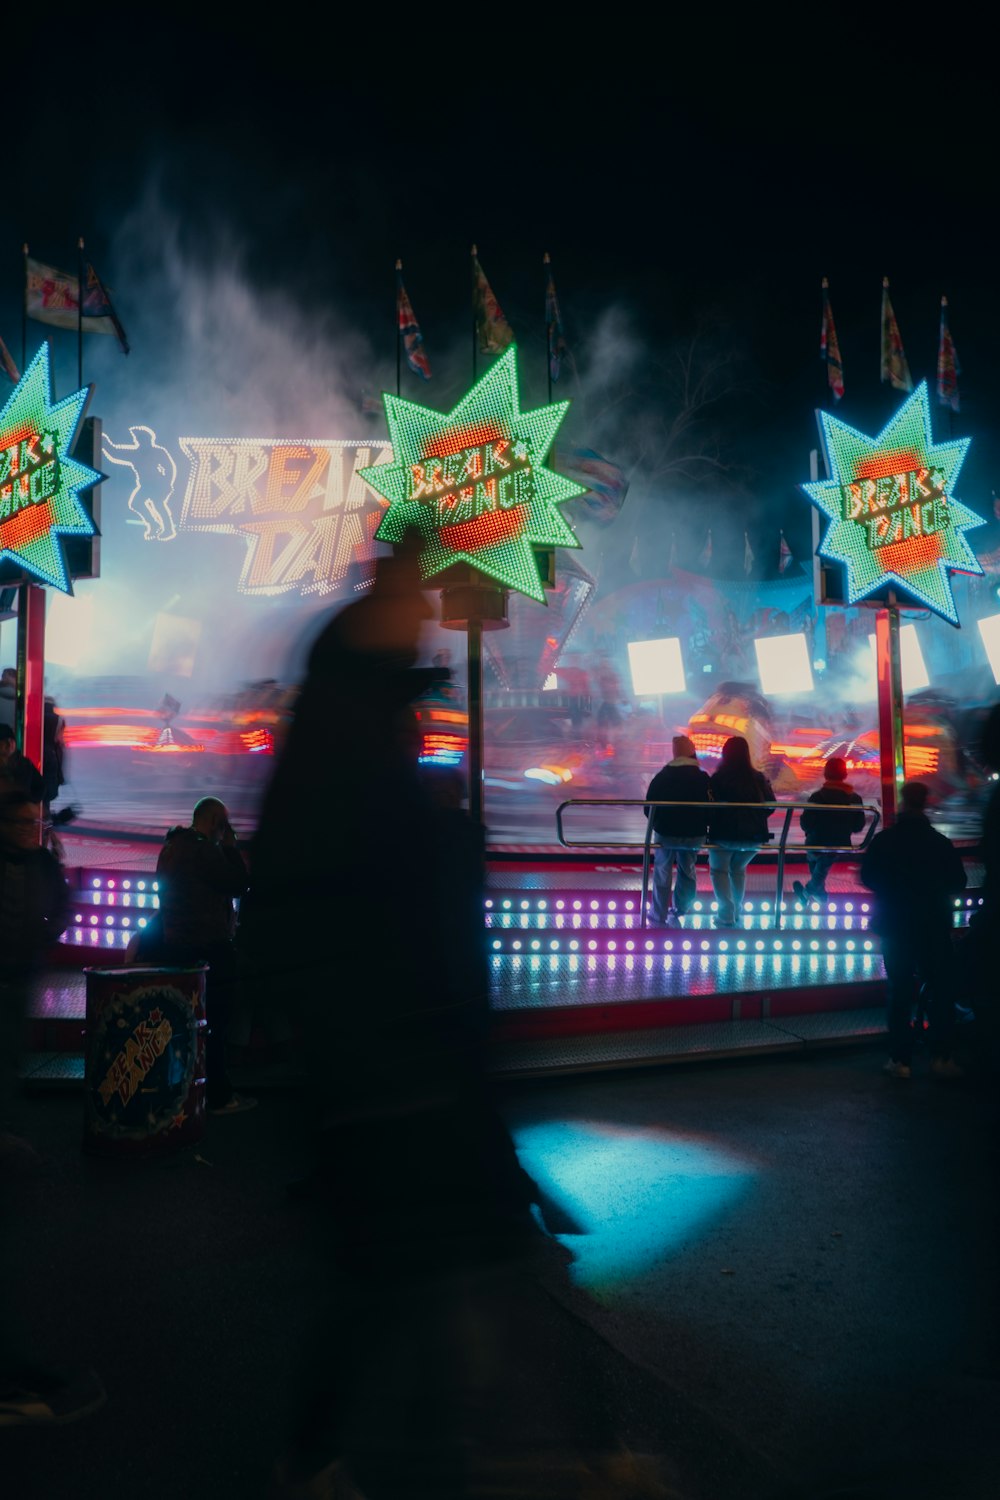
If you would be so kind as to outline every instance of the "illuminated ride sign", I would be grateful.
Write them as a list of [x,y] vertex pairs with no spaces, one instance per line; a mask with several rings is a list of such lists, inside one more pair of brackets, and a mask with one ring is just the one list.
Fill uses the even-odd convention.
[[180,438],[177,442],[189,465],[178,509],[176,495],[179,463],[151,427],[140,425],[130,427],[131,441],[117,441],[103,434],[104,460],[129,472],[132,487],[127,502],[131,524],[141,525],[145,542],[173,542],[183,532],[212,532],[242,537],[247,544],[237,587],[246,595],[271,596],[292,592],[324,595],[340,588],[352,564],[369,562],[375,554],[373,537],[386,504],[359,476],[360,468],[387,462],[392,454],[386,441]]
[[897,584],[912,599],[954,624],[959,624],[948,570],[979,574],[983,571],[963,533],[985,521],[954,496],[954,488],[970,439],[933,444],[926,384],[922,382],[876,438],[870,438],[824,412],[820,414],[829,479],[800,486],[808,497],[831,521],[819,549],[820,556],[845,565],[848,605]]
[[70,575],[59,538],[66,536],[94,536],[96,529],[78,494],[101,482],[104,476],[70,456],[89,397],[89,387],[53,404],[48,344],[43,343],[0,412],[0,563],[10,562],[23,571],[25,578],[71,593]]
[[495,582],[545,603],[534,547],[580,547],[576,537],[556,506],[587,491],[544,465],[569,403],[563,402],[521,412],[515,347],[510,347],[447,415],[388,394],[383,396],[393,461],[359,471],[360,477],[389,502],[374,539],[397,544],[412,527],[422,535],[421,569],[427,580],[458,563],[469,564]]

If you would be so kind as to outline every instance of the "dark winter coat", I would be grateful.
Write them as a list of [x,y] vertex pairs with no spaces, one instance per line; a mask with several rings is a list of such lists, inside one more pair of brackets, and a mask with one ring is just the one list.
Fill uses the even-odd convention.
[[895,936],[917,935],[926,930],[950,931],[952,926],[953,898],[966,888],[966,873],[960,856],[949,840],[937,831],[923,814],[904,813],[894,826],[876,834],[862,861],[859,878],[875,895],[875,930]]
[[[713,806],[710,816],[710,833],[713,841],[749,845],[768,843],[771,837],[767,824],[773,810],[762,808],[759,812],[751,808],[737,808],[728,810]],[[767,802],[775,800],[770,781],[758,770],[751,771],[758,797],[748,796],[741,778],[737,778],[721,766],[710,779],[711,794],[715,803],[760,801]]]
[[26,979],[37,970],[48,948],[55,943],[64,928],[69,910],[69,892],[59,860],[47,849],[39,847],[35,849],[0,849],[0,979],[7,981]]
[[853,813],[804,809],[800,815],[800,825],[807,843],[816,846],[845,846],[850,844],[852,835],[865,827],[865,815],[862,809],[862,798],[846,783],[827,782],[807,799],[818,808],[857,808]]
[[688,802],[696,805],[689,810],[685,808],[660,808],[654,810],[652,821],[654,831],[660,841],[668,844],[671,837],[706,839],[708,825],[708,805],[711,797],[709,776],[692,757],[678,757],[666,764],[652,779],[645,794],[651,802],[660,801]]
[[156,863],[159,880],[160,914],[164,941],[169,946],[226,945],[233,937],[235,925],[234,899],[245,894],[249,885],[247,868],[239,850],[216,844],[189,826],[170,829]]
[[0,769],[0,787],[7,786],[30,797],[32,802],[40,803],[43,799],[43,778],[34,763],[26,756],[19,751],[15,750]]

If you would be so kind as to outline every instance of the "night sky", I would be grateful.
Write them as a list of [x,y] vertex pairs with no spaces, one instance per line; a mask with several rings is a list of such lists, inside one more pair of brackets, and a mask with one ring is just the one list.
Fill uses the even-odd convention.
[[[197,428],[206,393],[189,389],[194,340],[204,340],[228,431],[269,409],[276,436],[380,436],[379,419],[360,415],[363,395],[395,385],[394,263],[398,254],[435,377],[426,387],[404,370],[402,394],[446,408],[460,395],[472,374],[469,251],[472,243],[519,343],[529,399],[545,399],[543,252],[549,251],[574,367],[555,390],[574,399],[566,435],[622,464],[633,485],[608,554],[620,569],[638,528],[680,538],[679,562],[692,565],[711,525],[718,572],[741,572],[746,529],[761,577],[776,572],[779,526],[799,559],[809,551],[810,508],[796,492],[816,443],[815,408],[829,401],[819,350],[821,277],[828,275],[848,390],[837,416],[874,433],[902,399],[879,382],[881,280],[886,274],[913,378],[934,381],[941,293],[948,294],[963,404],[949,431],[974,438],[960,497],[992,518],[992,490],[999,487],[1000,316],[994,282],[993,100],[965,62],[935,58],[933,36],[899,39],[866,21],[864,48],[843,20],[815,34],[705,27],[581,35],[550,15],[540,31],[497,18],[497,33],[423,42],[419,23],[381,29],[377,14],[369,26],[304,21],[280,31],[178,20],[161,36],[113,33],[85,46],[91,82],[77,85],[65,62],[36,105],[18,100],[20,190],[8,197],[0,262],[0,333],[20,364],[22,241],[37,259],[75,271],[77,236],[110,288],[134,349],[125,361],[109,339],[87,339],[87,370],[106,408],[148,410],[173,383],[171,406]],[[689,452],[719,461],[662,471],[663,422],[675,411],[672,379],[695,338],[698,360],[714,365],[711,405],[690,436]],[[300,421],[289,371],[300,338],[322,346],[328,370]],[[248,349],[235,337],[246,322],[287,331],[280,355]],[[55,332],[64,388],[75,376],[75,337]],[[998,544],[994,520],[971,538],[979,551]],[[220,276],[241,292],[221,310]],[[48,330],[29,322],[28,354]]]

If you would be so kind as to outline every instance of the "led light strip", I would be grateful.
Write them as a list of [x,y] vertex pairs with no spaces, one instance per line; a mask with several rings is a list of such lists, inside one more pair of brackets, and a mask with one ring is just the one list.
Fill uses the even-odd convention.
[[710,936],[655,938],[638,935],[634,937],[615,937],[604,934],[577,937],[531,938],[510,934],[491,937],[489,947],[493,955],[517,954],[528,957],[545,954],[609,955],[642,957],[660,955],[697,957],[703,955],[798,956],[878,953],[878,940],[868,936],[826,935],[820,937],[756,936],[749,933],[744,937],[713,932]]

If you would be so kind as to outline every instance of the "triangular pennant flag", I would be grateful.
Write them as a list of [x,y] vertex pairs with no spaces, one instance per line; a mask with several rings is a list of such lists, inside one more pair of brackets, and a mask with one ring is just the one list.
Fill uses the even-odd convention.
[[957,355],[948,324],[948,301],[946,296],[942,296],[941,302],[939,348],[937,363],[937,392],[939,404],[947,407],[956,412],[960,410],[958,383],[958,375],[961,373]]
[[550,257],[547,251],[544,256],[544,264],[546,268],[545,315],[550,378],[554,382],[559,380],[562,360],[567,351],[551,267]]
[[707,535],[706,542],[701,554],[700,561],[700,566],[705,569],[710,565],[712,558],[712,534],[710,529]]
[[397,293],[397,320],[398,336],[402,343],[408,365],[411,370],[425,380],[431,379],[431,370],[428,357],[423,347],[423,338],[403,283],[401,259],[396,261]]
[[783,531],[780,532],[778,568],[779,574],[783,574],[790,565],[793,560],[792,554],[784,537]]
[[480,352],[494,354],[504,352],[514,341],[514,334],[503,313],[478,261],[476,245],[472,246],[473,302],[476,328]]
[[748,535],[745,531],[744,568],[745,574],[749,575],[752,570],[754,562],[754,556],[749,541]]
[[[88,319],[107,319],[111,329],[118,339],[121,350],[127,356],[130,351],[130,346],[124,329],[112,303],[109,293],[92,266],[88,263],[86,267],[86,276],[83,295],[83,314],[85,327]],[[98,321],[97,327],[99,331],[104,331]]]
[[883,278],[882,311],[881,377],[883,383],[888,381],[894,389],[912,392],[913,385],[898,326],[889,296],[889,278]]
[[20,380],[20,373],[3,340],[0,337],[0,365],[12,383],[16,385]]
[[829,299],[828,280],[824,277],[822,283],[822,314],[820,354],[827,366],[828,384],[835,401],[842,400],[844,392],[843,370],[839,346]]

